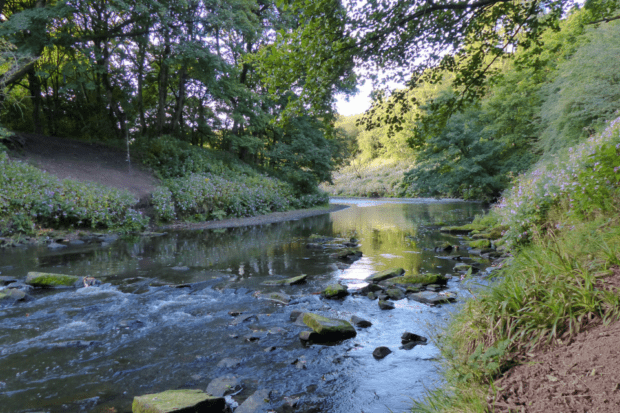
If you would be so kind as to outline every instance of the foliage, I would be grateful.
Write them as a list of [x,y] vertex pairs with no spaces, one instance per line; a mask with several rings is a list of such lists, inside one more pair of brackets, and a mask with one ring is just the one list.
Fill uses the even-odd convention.
[[70,180],[61,181],[50,175],[24,163],[10,160],[6,154],[0,154],[0,226],[0,233],[8,235],[19,232],[33,234],[37,226],[106,228],[127,231],[136,231],[144,229],[148,222],[148,219],[132,208],[137,201],[130,193],[93,184],[87,184]]
[[615,206],[610,201],[610,196],[618,192],[618,147],[620,147],[620,117],[609,123],[604,131],[573,148],[568,148],[552,158],[541,161],[533,171],[519,177],[514,186],[501,200],[496,208],[496,212],[502,217],[502,224],[510,227],[505,237],[509,244],[516,244],[530,240],[537,228],[545,222],[551,209],[561,203],[571,214],[588,215],[598,211],[608,211]]
[[323,184],[319,187],[333,196],[358,197],[398,197],[403,196],[403,190],[401,187],[401,182],[405,171],[411,167],[411,161],[392,161],[381,158],[379,158],[370,162],[362,163],[357,159],[353,159],[348,165],[342,168],[334,174],[333,184]]
[[175,219],[182,219],[202,221],[214,219],[218,220],[228,217],[247,217],[296,208],[307,208],[327,203],[328,199],[325,194],[307,194],[303,196],[297,196],[291,186],[279,180],[259,175],[250,177],[242,176],[227,179],[210,173],[204,174],[193,174],[187,177],[164,180],[165,187],[159,187],[154,193],[151,201],[160,220],[167,221]]
[[583,37],[586,44],[578,48],[568,60],[559,65],[557,78],[543,88],[544,102],[541,111],[543,129],[539,145],[547,153],[554,153],[563,148],[574,145],[591,135],[607,120],[612,119],[620,104],[620,61],[616,58],[620,52],[620,46],[617,40],[620,36],[620,22],[611,22],[590,30]]

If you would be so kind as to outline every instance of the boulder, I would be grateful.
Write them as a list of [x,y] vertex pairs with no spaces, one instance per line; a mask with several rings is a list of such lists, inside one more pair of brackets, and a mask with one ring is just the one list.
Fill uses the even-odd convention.
[[347,286],[339,284],[331,284],[324,289],[321,294],[324,297],[330,299],[336,299],[345,297],[349,294]]
[[391,310],[395,308],[395,306],[392,302],[383,300],[379,300],[379,302],[378,304],[380,309],[383,310]]
[[453,250],[454,248],[454,246],[448,242],[443,242],[436,246],[434,250],[436,252],[449,252]]
[[171,412],[202,413],[226,412],[227,406],[224,397],[215,397],[195,389],[185,389],[183,390],[169,390],[161,393],[144,395],[135,397],[132,404],[132,413],[167,413]]
[[81,277],[70,275],[49,273],[37,272],[28,272],[25,283],[37,287],[70,287],[83,286],[83,282]]
[[366,328],[372,326],[372,323],[369,321],[354,315],[351,319],[351,323],[355,326],[361,328]]
[[427,273],[425,274],[412,274],[392,279],[385,282],[387,284],[401,284],[399,285],[407,284],[420,285],[439,284],[443,285],[447,283],[447,279],[444,275],[438,274]]
[[473,274],[479,271],[479,269],[469,264],[463,263],[457,263],[454,267],[454,271],[464,273],[468,272],[471,268]]
[[305,282],[307,277],[309,277],[305,274],[302,274],[302,275],[294,277],[281,280],[269,280],[262,283],[264,285],[271,285],[275,286],[280,285],[292,285],[299,284]]
[[267,389],[258,390],[254,393],[247,399],[236,409],[235,408],[235,413],[257,413],[267,409],[269,405],[271,391]]
[[401,336],[401,343],[404,344],[411,342],[422,342],[427,343],[428,339],[422,336],[409,332],[405,331]]
[[327,318],[313,313],[305,313],[303,317],[303,322],[315,332],[320,335],[322,340],[327,341],[338,341],[350,338],[355,337],[357,333],[354,327],[348,322],[343,320]]
[[393,268],[378,272],[371,275],[364,280],[371,283],[375,283],[389,279],[402,276],[405,272],[405,270],[401,268]]
[[373,357],[377,359],[382,359],[384,358],[392,352],[388,347],[382,346],[381,347],[377,347],[373,352]]
[[206,393],[218,397],[223,397],[230,394],[236,393],[242,389],[242,382],[240,378],[236,376],[232,375],[226,375],[217,378],[211,381],[206,389]]
[[386,295],[387,293],[389,299],[396,301],[400,300],[405,298],[405,295],[403,291],[398,288],[392,288],[387,290],[386,291]]

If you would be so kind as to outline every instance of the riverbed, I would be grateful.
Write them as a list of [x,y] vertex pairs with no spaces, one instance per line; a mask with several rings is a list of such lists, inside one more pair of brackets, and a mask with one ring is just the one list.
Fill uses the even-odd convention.
[[[334,199],[330,202],[350,206],[337,212],[286,222],[225,229],[173,231],[161,236],[91,242],[51,251],[46,246],[0,250],[0,275],[23,279],[30,270],[94,277],[102,281],[102,286],[74,289],[31,291],[34,300],[0,307],[0,412],[131,412],[132,397],[172,389],[205,389],[213,379],[232,374],[244,383],[233,399],[241,402],[259,389],[271,390],[269,408],[280,411],[358,413],[407,411],[412,400],[440,383],[438,350],[432,341],[451,314],[468,295],[467,282],[454,275],[443,290],[457,295],[457,303],[431,306],[406,298],[395,302],[395,310],[380,310],[376,302],[364,296],[349,296],[342,300],[323,299],[318,293],[329,284],[340,281],[352,291],[366,286],[364,279],[374,272],[398,266],[410,273],[437,273],[453,275],[456,262],[445,255],[459,255],[469,260],[463,239],[439,232],[439,226],[466,224],[484,209],[479,203],[446,200]],[[292,323],[289,316],[295,309],[347,320],[356,315],[372,322],[372,327],[357,330],[357,337],[332,345],[303,346],[298,333],[309,328]],[[352,237],[358,241],[363,257],[351,264],[329,257]],[[407,331],[430,338],[428,344],[400,350],[402,333]],[[305,285],[267,286],[263,283],[301,275],[309,275]],[[287,306],[262,298],[273,290],[293,297]],[[435,252],[435,246],[444,241],[463,247],[456,253]],[[388,346],[393,352],[379,361],[371,355],[377,346]],[[317,235],[330,240],[320,248],[306,248]]]

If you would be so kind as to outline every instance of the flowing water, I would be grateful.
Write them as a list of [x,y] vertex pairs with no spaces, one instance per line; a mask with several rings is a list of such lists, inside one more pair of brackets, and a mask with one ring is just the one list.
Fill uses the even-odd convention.
[[[461,242],[458,238],[437,232],[439,222],[450,225],[466,223],[483,210],[480,204],[452,201],[418,200],[331,200],[352,205],[348,208],[334,213],[289,222],[224,230],[180,231],[158,237],[121,240],[108,244],[93,243],[52,252],[45,247],[0,251],[0,273],[22,279],[29,270],[98,277],[104,285],[97,287],[32,292],[34,300],[0,308],[0,412],[130,412],[133,396],[172,389],[187,388],[205,389],[212,379],[231,373],[243,379],[244,389],[234,397],[241,400],[257,389],[269,389],[274,407],[296,403],[296,411],[345,412],[405,412],[412,400],[438,384],[438,349],[431,343],[408,350],[400,350],[400,336],[405,330],[432,338],[457,304],[432,307],[403,298],[392,311],[379,310],[377,302],[361,296],[350,296],[343,300],[326,300],[315,294],[330,283],[343,282],[351,290],[366,285],[362,280],[373,272],[392,267],[403,267],[409,273],[437,272],[451,274],[455,261],[438,258],[432,248],[440,241]],[[348,319],[355,314],[374,323],[368,329],[358,329],[358,336],[335,345],[302,346],[297,334],[308,329],[289,321],[291,310],[312,311],[330,317]],[[349,265],[330,258],[331,249],[318,250],[305,248],[311,234],[347,239],[358,238],[363,258]],[[295,276],[309,274],[307,284],[269,288],[261,283]],[[258,292],[282,291],[294,298],[286,307],[260,298]],[[468,294],[457,276],[452,278],[447,287],[462,299]],[[394,353],[379,361],[371,354],[377,346],[388,346]],[[230,316],[231,311],[241,312],[241,316]]]

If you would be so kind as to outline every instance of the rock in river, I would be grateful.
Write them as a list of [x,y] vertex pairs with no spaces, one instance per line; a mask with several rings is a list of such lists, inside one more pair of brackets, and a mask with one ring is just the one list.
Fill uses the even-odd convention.
[[329,256],[343,261],[352,263],[353,262],[361,258],[363,254],[362,253],[361,251],[347,249],[333,254]]
[[215,397],[195,389],[186,389],[184,390],[169,390],[161,393],[144,395],[135,397],[133,401],[132,408],[132,413],[162,413],[177,412],[181,411],[186,412],[204,413],[227,412],[226,400],[222,397]]
[[332,299],[343,298],[349,294],[348,289],[346,286],[339,284],[331,284],[324,289],[321,294],[324,298]]
[[305,274],[302,274],[302,275],[295,277],[285,279],[281,280],[269,280],[262,283],[264,285],[292,285],[299,284],[305,282],[307,277],[309,277]]
[[235,413],[254,413],[261,412],[267,409],[270,401],[270,396],[271,392],[267,389],[258,390],[242,403],[235,411]]
[[217,378],[211,381],[207,387],[206,392],[212,396],[221,397],[238,392],[242,389],[242,382],[240,378],[236,376],[232,375],[226,375]]
[[379,272],[375,273],[366,278],[366,282],[378,282],[392,278],[398,277],[402,276],[405,272],[405,270],[401,268],[392,268]]
[[26,284],[38,287],[68,287],[83,286],[82,278],[77,276],[61,274],[34,272],[28,272],[26,280]]
[[382,310],[391,310],[395,308],[395,306],[392,302],[384,300],[379,300],[379,308]]
[[348,322],[343,320],[327,318],[313,313],[305,313],[303,317],[304,323],[320,336],[319,338],[323,341],[329,342],[334,341],[338,341],[354,337],[356,336],[356,329]]
[[375,357],[377,359],[382,359],[391,353],[391,351],[388,347],[380,346],[382,347],[377,347],[373,352],[373,357]]
[[360,317],[354,315],[353,317],[352,315],[351,321],[356,327],[365,328],[372,326],[372,324],[371,322]]

